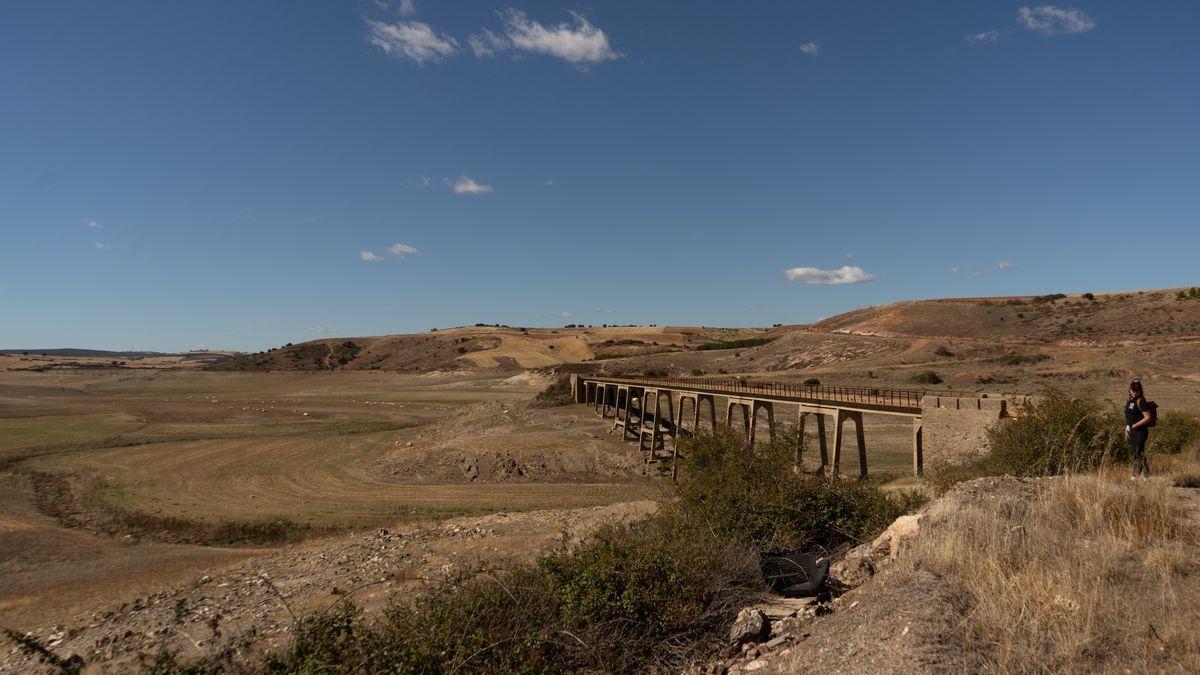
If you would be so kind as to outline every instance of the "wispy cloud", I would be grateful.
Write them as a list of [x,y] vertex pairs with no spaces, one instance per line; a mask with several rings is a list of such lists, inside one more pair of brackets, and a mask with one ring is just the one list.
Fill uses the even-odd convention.
[[880,278],[876,275],[867,273],[862,268],[854,266],[844,266],[837,269],[825,270],[813,267],[797,267],[783,270],[783,275],[789,282],[802,282],[808,285],[835,285],[854,284],[870,282]]
[[409,255],[414,255],[419,253],[418,249],[408,245],[398,243],[390,246],[387,249],[389,253],[402,259]]
[[812,41],[799,45],[799,51],[804,54],[810,56],[815,57],[820,54],[820,48],[819,44],[813,41]]
[[93,218],[89,218],[84,220],[84,224],[89,228],[94,229],[102,229],[103,225],[94,219]]
[[94,248],[102,250],[107,250],[112,248],[112,245],[106,243],[100,242],[94,242]]
[[359,260],[367,262],[379,262],[385,259],[371,251],[364,251],[359,252]]
[[574,313],[569,311],[563,311],[559,313],[559,316],[563,318],[570,318],[574,317]]
[[1005,260],[996,261],[995,265],[997,269],[1002,271],[1011,269],[1016,266],[1014,262]]
[[489,185],[481,184],[462,174],[458,179],[452,181],[448,178],[443,179],[446,185],[452,189],[455,194],[462,195],[475,195],[489,193],[493,191],[493,187]]
[[408,58],[420,65],[430,62],[436,63],[459,53],[459,44],[455,39],[444,33],[437,33],[427,24],[416,21],[390,23],[367,20],[368,29],[367,42],[382,50],[385,54],[398,58]]
[[1002,39],[1002,33],[998,30],[990,30],[982,32],[965,35],[964,38],[965,42],[971,46],[976,46],[990,44],[996,44]]
[[574,22],[562,22],[556,25],[548,26],[528,18],[524,12],[516,9],[509,9],[499,13],[504,24],[499,34],[486,28],[468,38],[468,43],[477,57],[489,57],[508,49],[557,57],[581,68],[622,57],[611,46],[606,33],[578,13],[570,12]]
[[480,33],[472,35],[468,38],[468,43],[476,57],[481,58],[489,58],[494,56],[498,52],[507,49],[511,46],[508,40],[504,37],[495,33],[487,28],[483,28]]
[[1090,17],[1079,9],[1049,5],[1032,7],[1023,5],[1018,11],[1017,22],[1029,30],[1047,36],[1063,34],[1076,34],[1088,32],[1096,27],[1096,22]]
[[545,181],[543,185],[546,187],[551,187],[555,186],[556,182],[553,179]]
[[336,327],[328,324],[319,324],[308,328],[308,331],[318,334],[331,334],[336,332]]
[[948,268],[947,267],[946,272],[949,274],[958,274],[960,270],[960,268],[956,266],[952,266]]
[[414,0],[401,0],[397,10],[398,13],[403,16],[408,16],[416,13],[416,8]]

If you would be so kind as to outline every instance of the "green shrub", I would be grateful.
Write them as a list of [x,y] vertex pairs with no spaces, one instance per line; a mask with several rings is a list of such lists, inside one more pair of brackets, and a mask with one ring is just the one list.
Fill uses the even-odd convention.
[[999,363],[1004,365],[1015,366],[1040,363],[1050,359],[1051,357],[1045,354],[1025,354],[1009,353],[992,359],[993,362]]
[[942,377],[937,373],[931,370],[927,370],[918,373],[913,376],[912,380],[914,383],[925,384],[931,384],[935,385],[943,382]]
[[768,344],[777,338],[749,338],[744,339],[706,343],[699,345],[696,349],[701,351],[749,348]]
[[614,353],[598,353],[591,359],[594,361],[598,361],[622,358],[626,358],[632,355],[629,354]]
[[1191,414],[1177,411],[1166,414],[1160,414],[1157,425],[1150,432],[1146,451],[1164,454],[1175,454],[1200,449],[1200,419]]
[[439,587],[410,605],[392,604],[379,622],[368,623],[351,604],[303,621],[290,647],[268,659],[267,672],[623,672],[679,668],[714,640],[720,640],[739,608],[762,593],[763,583],[757,557],[748,548],[695,531],[684,537],[667,521],[652,519],[628,525],[606,527],[580,548],[543,557],[537,564],[463,578]]
[[988,434],[991,460],[1006,473],[1017,475],[1050,475],[1098,469],[1105,461],[1126,459],[1128,451],[1121,434],[1123,422],[1114,409],[1107,410],[1095,397],[1088,395],[1072,396],[1056,389],[1050,389],[1034,403],[1023,408],[1016,417],[992,428]]
[[676,492],[677,499],[663,507],[685,521],[751,545],[760,552],[816,548],[827,549],[867,539],[892,522],[903,510],[872,484],[794,473],[793,466],[798,441],[795,430],[785,434],[780,442],[746,449],[740,436],[723,429],[714,434],[680,439],[681,480]]

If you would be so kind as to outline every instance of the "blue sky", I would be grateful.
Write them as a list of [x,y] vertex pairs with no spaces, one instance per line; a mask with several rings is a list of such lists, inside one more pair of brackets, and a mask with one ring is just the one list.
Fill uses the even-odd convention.
[[1200,284],[1200,6],[1193,2],[1032,4],[1016,2],[462,2],[67,2],[47,1],[0,4],[0,347],[259,348],[318,337],[384,334],[479,322],[536,325],[623,323],[746,325],[804,322],[864,305],[925,297],[1118,290]]

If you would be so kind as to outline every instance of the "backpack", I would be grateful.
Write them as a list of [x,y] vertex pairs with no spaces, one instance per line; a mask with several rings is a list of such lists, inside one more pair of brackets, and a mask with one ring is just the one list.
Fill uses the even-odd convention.
[[1156,426],[1157,422],[1157,411],[1158,407],[1155,402],[1143,399],[1141,409],[1144,412],[1150,412],[1150,421],[1145,425],[1147,428]]

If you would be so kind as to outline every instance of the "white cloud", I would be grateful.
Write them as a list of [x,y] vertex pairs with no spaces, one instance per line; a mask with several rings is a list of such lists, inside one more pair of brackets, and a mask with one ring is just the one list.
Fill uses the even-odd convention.
[[563,318],[570,318],[574,317],[574,313],[569,311],[562,311],[564,312],[560,312],[559,316]]
[[446,185],[452,189],[456,195],[472,195],[489,193],[493,191],[492,186],[480,184],[462,174],[457,180],[452,181],[448,178],[443,179]]
[[499,51],[503,51],[511,46],[508,40],[486,28],[483,28],[480,34],[471,35],[468,39],[468,43],[476,57],[481,58],[488,58],[492,57]]
[[551,187],[555,186],[555,181],[552,179],[544,182],[544,186],[547,187]]
[[409,255],[414,255],[419,253],[418,249],[404,244],[397,243],[388,247],[388,252],[402,259]]
[[971,273],[972,278],[973,277],[980,277],[984,276],[984,272],[980,271],[975,271]]
[[1062,34],[1077,34],[1087,32],[1093,29],[1096,25],[1095,21],[1083,12],[1077,9],[1052,5],[1044,5],[1035,7],[1023,6],[1019,9],[1017,21],[1028,30],[1047,36]]
[[816,42],[810,41],[799,46],[799,51],[806,55],[815,57],[819,55],[820,51],[820,47]]
[[500,35],[485,28],[480,34],[471,36],[468,41],[477,57],[489,57],[500,51],[508,49],[548,55],[562,59],[580,67],[620,58],[621,54],[613,50],[605,33],[579,14],[572,12],[574,23],[564,22],[550,26],[531,20],[520,10],[510,9],[500,14],[505,24]]
[[328,324],[318,324],[318,325],[307,328],[311,332],[319,334],[330,334],[336,332],[336,327]]
[[373,252],[369,251],[362,251],[358,254],[361,261],[372,262],[378,262],[384,260],[381,256],[379,256]]
[[854,257],[854,253],[852,252],[847,252],[844,257],[846,260],[850,260]]
[[84,224],[89,228],[96,229],[102,229],[103,225],[94,219],[89,218],[84,220]]
[[959,267],[955,266],[950,266],[952,267],[947,268],[946,272],[949,274],[958,274],[960,270]]
[[995,44],[999,42],[1002,36],[1000,30],[991,30],[983,32],[965,35],[964,39],[968,45],[975,46],[987,44]]
[[414,0],[401,0],[397,10],[400,15],[405,16],[411,15],[416,13],[416,9]]
[[1010,261],[1002,260],[1003,261],[998,261],[994,264],[998,270],[1007,270],[1015,267],[1015,263]]
[[429,25],[416,21],[389,23],[367,20],[368,29],[367,42],[381,49],[388,56],[408,58],[421,65],[427,62],[437,62],[457,54],[459,50],[458,42],[448,35],[435,33]]
[[862,268],[854,266],[844,266],[838,269],[824,270],[813,267],[797,267],[784,270],[783,274],[788,281],[793,282],[801,281],[809,285],[838,285],[864,283],[878,279],[877,275],[867,273]]
[[95,242],[93,246],[97,249],[104,250],[111,249],[112,245],[106,243],[100,242]]

